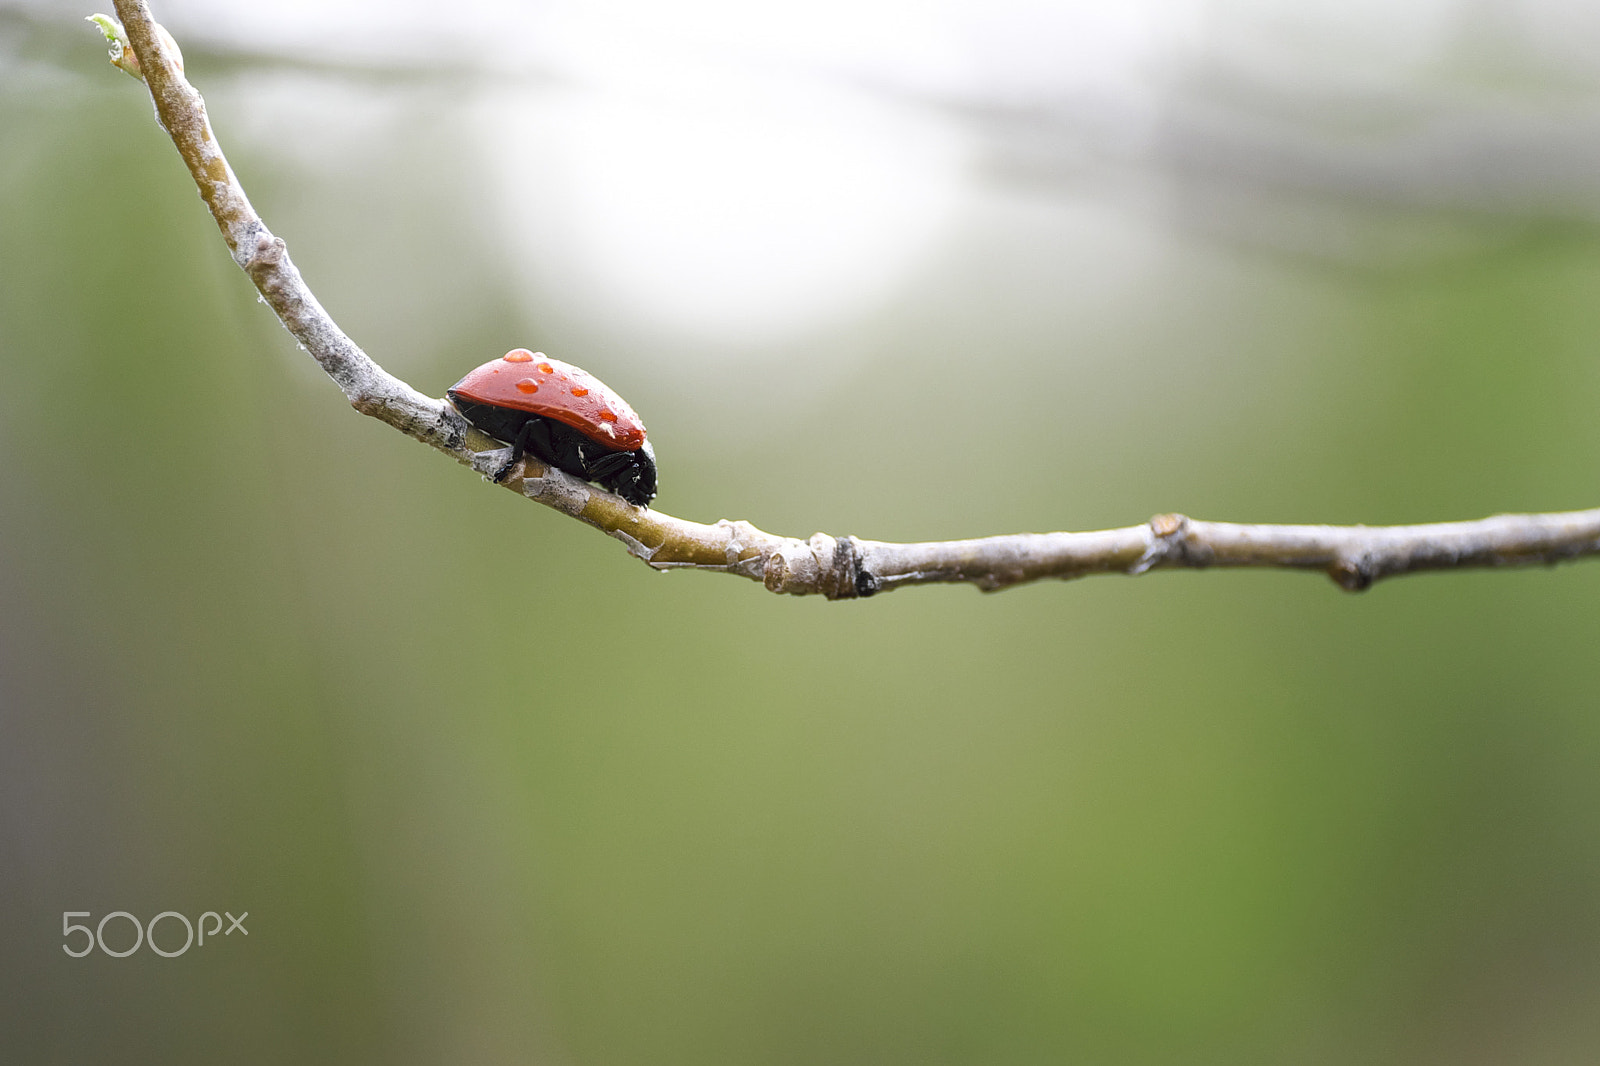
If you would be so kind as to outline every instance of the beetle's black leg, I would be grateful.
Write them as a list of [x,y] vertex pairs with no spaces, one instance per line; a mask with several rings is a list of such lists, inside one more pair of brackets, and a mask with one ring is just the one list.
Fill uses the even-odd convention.
[[548,423],[542,418],[535,416],[529,418],[524,428],[524,438],[527,449],[544,461],[559,466],[559,460]]
[[611,492],[636,505],[644,505],[650,497],[642,492],[640,485],[642,474],[639,464],[639,455],[635,452],[611,452],[598,457],[589,467],[589,478]]
[[591,468],[591,476],[609,490],[635,505],[647,507],[656,494],[657,482],[653,450],[647,441],[641,449],[625,452],[611,452],[597,459]]
[[493,476],[494,483],[499,484],[503,482],[512,470],[522,459],[527,449],[527,444],[531,430],[535,420],[531,419],[524,423],[512,445],[512,451],[511,455]]
[[530,434],[529,449],[550,465],[581,478],[587,478],[585,457],[579,443],[580,435],[574,430],[558,422],[535,417],[534,421],[538,423]]
[[621,471],[630,465],[632,461],[632,453],[626,452],[610,452],[603,455],[587,466],[590,477],[594,480],[599,481]]

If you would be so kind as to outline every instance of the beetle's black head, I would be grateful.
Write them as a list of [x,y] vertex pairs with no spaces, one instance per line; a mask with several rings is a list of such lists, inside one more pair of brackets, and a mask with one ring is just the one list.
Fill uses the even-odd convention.
[[638,506],[647,506],[657,493],[657,469],[652,445],[647,439],[639,449],[629,454],[633,460],[631,464],[616,475],[615,483],[606,485],[629,502]]

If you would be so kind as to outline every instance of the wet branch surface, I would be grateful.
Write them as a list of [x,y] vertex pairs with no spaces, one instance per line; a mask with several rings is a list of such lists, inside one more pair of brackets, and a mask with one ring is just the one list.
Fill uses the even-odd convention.
[[[653,568],[723,571],[760,581],[772,592],[846,600],[915,584],[970,583],[988,592],[1042,579],[1068,579],[1099,573],[1137,574],[1167,568],[1268,567],[1324,571],[1345,590],[1362,591],[1381,578],[1438,569],[1552,563],[1600,553],[1600,509],[1556,514],[1502,515],[1474,521],[1402,526],[1253,525],[1202,521],[1175,514],[1158,515],[1143,524],[1105,531],[1015,534],[960,541],[891,543],[818,533],[804,540],[767,533],[741,520],[701,524],[637,506],[528,456],[503,486],[606,532]],[[506,458],[505,447],[472,427],[444,400],[427,397],[385,371],[333,323],[295,267],[282,240],[268,231],[227,162],[210,126],[202,97],[186,79],[169,37],[153,23],[146,0],[113,0],[136,62],[116,62],[145,80],[158,112],[233,255],[285,327],[342,390],[352,406],[486,474]],[[121,47],[112,41],[114,63]]]

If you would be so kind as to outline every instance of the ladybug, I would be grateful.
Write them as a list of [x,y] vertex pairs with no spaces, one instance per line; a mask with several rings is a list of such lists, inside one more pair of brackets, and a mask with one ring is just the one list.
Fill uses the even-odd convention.
[[657,473],[654,453],[643,424],[630,406],[611,389],[584,370],[520,347],[471,371],[447,391],[448,398],[469,423],[489,435],[512,446],[512,454],[492,478],[501,483],[525,453],[619,495],[632,504],[646,507],[657,493]]

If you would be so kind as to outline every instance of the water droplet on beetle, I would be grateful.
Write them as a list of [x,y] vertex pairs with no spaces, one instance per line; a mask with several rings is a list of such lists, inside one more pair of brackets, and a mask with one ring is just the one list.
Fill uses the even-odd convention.
[[599,418],[605,422],[615,422],[617,419],[617,415],[609,409],[602,409],[599,413]]
[[570,391],[573,396],[578,397],[586,396],[589,392],[588,388],[578,387],[573,387]]
[[502,357],[504,361],[515,363],[519,363],[530,362],[534,358],[533,354],[525,349],[514,349]]
[[550,374],[554,373],[554,368],[547,362],[543,362],[539,364],[537,369],[541,372],[546,374]]
[[527,394],[535,393],[538,389],[538,383],[530,378],[525,378],[515,382],[515,387],[521,392]]

